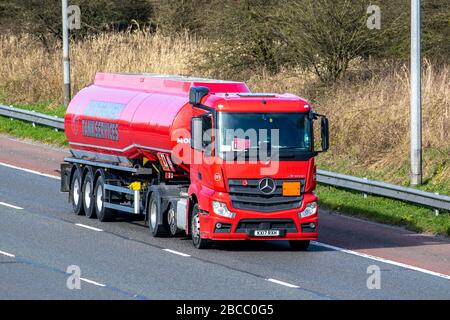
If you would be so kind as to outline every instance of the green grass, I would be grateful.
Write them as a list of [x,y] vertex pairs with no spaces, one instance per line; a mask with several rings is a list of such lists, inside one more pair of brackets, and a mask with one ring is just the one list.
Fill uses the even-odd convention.
[[[431,208],[426,208],[390,199],[370,195],[365,199],[361,193],[349,191],[319,184],[317,190],[320,204],[325,207],[341,213],[387,224],[401,226],[413,231],[450,236],[450,215],[444,211],[437,217]],[[67,147],[67,143],[64,132],[57,132],[51,128],[40,126],[34,127],[29,123],[18,120],[12,120],[0,116],[0,132],[6,133],[15,136]],[[383,180],[387,172],[368,172],[360,168],[356,170],[342,163],[331,166],[319,165],[322,169],[341,172],[358,176],[365,176],[370,179]],[[46,103],[17,106],[29,110],[64,117],[64,107],[59,107],[49,110]],[[429,179],[421,189],[448,194],[450,190],[449,183],[434,184]],[[429,153],[430,157],[439,157],[440,154]],[[405,172],[397,172],[398,175],[405,175]],[[407,185],[406,180],[400,184]],[[407,170],[406,165],[401,168]]]
[[61,146],[66,146],[67,144],[66,138],[64,132],[60,131],[56,132],[54,129],[42,126],[37,125],[34,128],[31,123],[18,120],[11,120],[7,118],[0,116],[0,132],[12,135],[21,138],[26,138],[42,142],[49,144],[53,144]]
[[[373,169],[362,165],[351,163],[337,159],[322,159],[320,154],[317,159],[317,163],[320,169],[332,171],[354,176],[366,178],[372,180],[382,181],[403,186],[410,187],[409,174],[410,167],[409,158],[404,159],[400,162],[391,164]],[[450,165],[450,145],[447,150],[440,150],[430,147],[424,147],[423,152],[423,161],[429,168],[422,173],[424,177],[422,186],[415,187],[418,189],[430,192],[437,192],[441,194],[450,194],[450,179],[446,179],[442,174],[445,168]]]
[[15,104],[13,105],[14,107],[46,114],[60,117],[64,117],[65,113],[65,107],[63,106],[59,106],[51,108],[49,107],[50,103],[48,102],[43,102],[39,103],[26,105],[24,104]]
[[[29,122],[18,120],[12,120],[6,117],[0,116],[0,132],[21,138],[25,138],[37,141],[60,146],[66,146],[68,145],[63,131],[55,131],[55,129],[44,126],[36,125],[35,127]],[[49,108],[50,102],[43,102],[29,105],[21,104],[15,104],[12,106],[19,108],[59,117],[64,117],[65,113],[65,109],[64,106],[58,106],[53,108]],[[0,99],[2,96],[0,91],[0,93]],[[7,105],[9,104],[5,103],[3,104]]]
[[441,212],[437,217],[433,209],[418,206],[395,200],[370,195],[365,199],[362,193],[339,189],[329,186],[319,184],[317,188],[317,192],[320,204],[325,207],[345,214],[375,221],[391,225],[401,226],[413,231],[432,234],[450,236],[450,217],[448,212]]

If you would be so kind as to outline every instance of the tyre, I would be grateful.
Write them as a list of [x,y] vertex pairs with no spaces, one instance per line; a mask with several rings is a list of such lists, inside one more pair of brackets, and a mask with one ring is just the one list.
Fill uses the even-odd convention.
[[308,247],[309,247],[310,241],[308,240],[290,240],[289,243],[292,250],[299,251],[307,251]]
[[[153,192],[150,197],[150,198],[147,210],[147,216],[150,233],[151,233],[153,237],[157,237],[164,236],[168,234],[168,229],[167,220],[164,216],[164,214],[161,210],[161,199],[157,193]],[[160,224],[159,221],[163,221],[163,224]],[[163,217],[160,216],[163,215]]]
[[200,227],[200,218],[199,213],[198,204],[195,204],[192,211],[190,228],[192,239],[193,245],[198,249],[206,249],[209,247],[209,243],[208,239],[205,239],[201,238]]
[[82,186],[83,195],[82,199],[83,207],[86,217],[91,218],[91,219],[96,217],[96,214],[94,206],[94,176],[91,170],[88,170],[83,181],[83,188]]
[[170,235],[175,236],[179,235],[180,231],[178,228],[177,224],[176,211],[173,204],[171,203],[167,212],[167,218],[168,228],[170,232]]
[[95,213],[99,221],[103,222],[112,220],[113,216],[112,210],[110,209],[105,207],[105,199],[107,199],[104,185],[105,183],[104,178],[101,174],[97,180],[96,185],[95,183],[94,195]]
[[82,177],[79,168],[75,169],[74,173],[72,177],[70,188],[70,201],[72,205],[73,212],[77,215],[82,215],[84,214],[84,210],[82,202],[82,194],[83,196],[82,187]]

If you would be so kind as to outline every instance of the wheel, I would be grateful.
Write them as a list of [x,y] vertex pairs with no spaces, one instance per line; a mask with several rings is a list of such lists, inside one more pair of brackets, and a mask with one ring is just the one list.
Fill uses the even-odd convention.
[[309,240],[290,240],[289,243],[292,250],[299,251],[305,251],[308,249],[310,242]]
[[199,215],[198,204],[194,204],[191,220],[191,232],[193,245],[198,249],[206,249],[209,247],[209,243],[208,239],[205,239],[201,238],[200,227],[200,219]]
[[99,176],[95,185],[94,195],[95,205],[95,213],[99,221],[103,222],[105,221],[109,221],[113,218],[113,214],[111,209],[105,207],[104,203],[105,201],[106,195],[104,186],[105,182],[103,176]]
[[83,181],[82,192],[83,190],[83,195],[82,199],[83,207],[86,217],[90,218],[94,218],[97,216],[96,215],[94,207],[94,199],[93,195],[94,191],[94,178],[93,174],[91,170],[88,170],[85,177]]
[[82,215],[84,214],[84,210],[82,202],[82,179],[81,174],[79,169],[77,168],[74,173],[72,179],[70,189],[70,201],[72,205],[73,212],[78,215]]
[[176,236],[179,234],[179,230],[177,224],[175,207],[174,209],[173,204],[170,204],[167,213],[167,221],[169,228],[170,233],[172,236]]
[[[160,215],[164,213],[161,212],[161,200],[159,196],[154,192],[150,195],[150,200],[148,205],[147,214],[148,223],[150,232],[154,237],[158,237],[162,236],[167,235],[167,219],[160,219]],[[157,221],[164,221],[166,225],[162,225]]]

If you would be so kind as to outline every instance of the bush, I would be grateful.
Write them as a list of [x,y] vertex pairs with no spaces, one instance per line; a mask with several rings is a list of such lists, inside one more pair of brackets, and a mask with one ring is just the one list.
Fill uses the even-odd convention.
[[[110,0],[72,0],[70,4],[79,6],[81,11],[81,18],[82,28],[72,32],[72,36],[76,38],[82,38],[89,35],[111,30],[122,31],[127,29],[136,24],[142,26],[149,25],[154,12],[151,0],[136,0],[132,1]],[[4,0],[0,7],[0,19],[7,18],[3,25],[3,29],[14,29],[14,25],[20,20],[21,32],[27,32],[37,37],[48,47],[51,40],[62,38],[61,1],[51,0]]]
[[273,74],[278,72],[283,68],[294,68],[298,66],[314,71],[323,82],[335,81],[345,74],[350,62],[357,57],[366,57],[381,47],[384,34],[390,31],[390,27],[381,31],[368,29],[366,25],[367,17],[367,2],[363,0],[337,0],[331,6],[329,0],[291,0],[279,1],[245,0],[243,1],[228,1],[219,8],[218,4],[214,5],[215,10],[208,15],[207,26],[210,31],[209,35],[213,42],[205,57],[206,67],[215,70],[212,75],[216,76],[246,78],[252,74],[255,68],[264,69]]

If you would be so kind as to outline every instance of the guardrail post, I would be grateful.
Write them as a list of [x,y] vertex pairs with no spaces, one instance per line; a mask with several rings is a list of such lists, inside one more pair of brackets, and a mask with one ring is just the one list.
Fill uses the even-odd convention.
[[[363,193],[363,196],[366,200],[368,198],[368,194],[367,193]],[[362,178],[365,180],[368,180],[367,177]]]
[[[434,212],[435,214],[435,216],[439,216],[440,212],[439,209],[435,208]],[[439,195],[439,193],[437,192],[434,193],[437,195]]]

